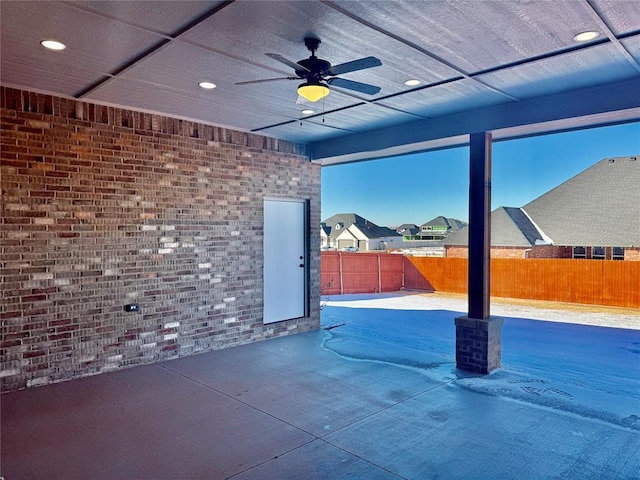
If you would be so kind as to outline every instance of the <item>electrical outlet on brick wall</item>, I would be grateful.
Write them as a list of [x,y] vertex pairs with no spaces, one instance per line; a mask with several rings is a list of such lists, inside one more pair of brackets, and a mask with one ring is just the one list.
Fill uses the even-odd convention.
[[133,304],[126,304],[124,308],[126,312],[139,312],[140,310],[139,304],[135,303],[131,303]]

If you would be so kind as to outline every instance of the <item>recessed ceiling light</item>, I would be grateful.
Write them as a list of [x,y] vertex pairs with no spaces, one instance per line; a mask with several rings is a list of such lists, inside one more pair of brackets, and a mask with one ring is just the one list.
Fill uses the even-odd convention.
[[53,40],[44,40],[40,42],[42,46],[50,50],[54,50],[59,51],[66,49],[66,45],[60,42]]
[[420,80],[414,79],[409,79],[404,82],[404,85],[409,86],[416,86],[420,84],[421,82]]
[[599,32],[595,31],[586,31],[576,34],[573,38],[573,40],[577,42],[584,42],[592,40],[598,37],[599,36]]
[[305,115],[309,115],[314,113],[314,110],[310,109],[305,109],[300,112]]
[[206,81],[203,81],[198,84],[201,88],[206,89],[212,89],[216,88],[216,85],[214,83]]

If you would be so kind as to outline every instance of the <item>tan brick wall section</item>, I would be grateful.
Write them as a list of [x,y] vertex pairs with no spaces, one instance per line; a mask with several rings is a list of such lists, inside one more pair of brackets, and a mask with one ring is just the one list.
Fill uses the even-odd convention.
[[[320,167],[309,162],[303,146],[266,137],[176,119],[27,92],[2,87],[1,92],[2,274],[1,336],[2,391],[9,391],[313,329],[319,327],[319,251],[311,249],[310,317],[263,326],[262,319],[262,214],[264,196],[310,198],[310,225],[320,225]],[[125,313],[124,304],[139,302],[141,313]],[[310,245],[319,245],[318,228],[311,228]]]
[[625,249],[625,260],[630,261],[640,261],[640,247],[630,247]]

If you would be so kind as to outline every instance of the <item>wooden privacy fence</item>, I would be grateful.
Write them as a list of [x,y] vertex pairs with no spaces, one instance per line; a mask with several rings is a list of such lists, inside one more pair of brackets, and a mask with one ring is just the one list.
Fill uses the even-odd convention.
[[369,293],[397,291],[403,288],[403,269],[404,259],[403,255],[380,253],[359,253],[333,252],[329,251],[321,253],[321,293],[326,295],[356,293]]
[[[496,258],[491,260],[491,296],[640,308],[640,262],[603,260],[551,259],[508,259]],[[468,262],[466,258],[408,257],[398,254],[366,253],[322,252],[321,273],[322,295],[346,293],[370,293],[395,291],[403,289],[467,293],[467,276]]]

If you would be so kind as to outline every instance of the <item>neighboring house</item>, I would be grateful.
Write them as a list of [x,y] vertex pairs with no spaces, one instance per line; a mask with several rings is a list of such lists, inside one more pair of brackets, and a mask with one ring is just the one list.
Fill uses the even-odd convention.
[[353,213],[348,214],[337,214],[322,222],[321,227],[321,247],[328,248],[344,249],[350,247],[357,247],[359,251],[376,250],[385,250],[390,248],[394,248],[401,244],[402,238],[398,233],[386,227],[381,227]]
[[403,241],[415,240],[419,240],[418,234],[421,228],[414,224],[403,224],[396,229],[397,233],[403,236]]
[[446,237],[458,231],[467,225],[467,223],[453,218],[447,218],[443,216],[439,216],[420,226],[419,239],[424,240],[442,240]]
[[[492,257],[535,258],[573,258],[631,260],[640,261],[640,159],[635,156],[604,159],[524,206],[520,208],[500,207],[491,213],[491,253]],[[449,257],[467,257],[468,226],[445,240],[445,255]]]
[[330,217],[321,223],[321,248],[338,248],[337,238],[346,228],[355,223],[365,224],[367,220],[354,213],[350,213],[346,214],[337,214]]
[[330,244],[329,236],[331,232],[331,227],[327,226],[323,221],[321,224],[321,230],[320,234],[321,240],[321,248],[324,249],[330,249],[333,247]]
[[466,223],[456,219],[439,216],[420,226],[413,224],[403,224],[395,230],[403,236],[403,241],[401,247],[401,251],[415,255],[444,256],[443,240],[452,234],[464,227]]

